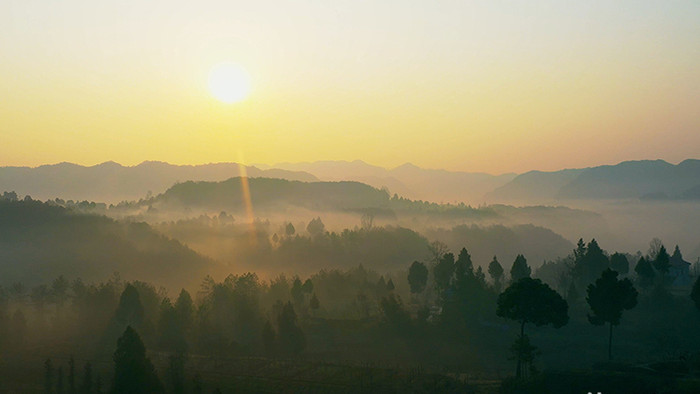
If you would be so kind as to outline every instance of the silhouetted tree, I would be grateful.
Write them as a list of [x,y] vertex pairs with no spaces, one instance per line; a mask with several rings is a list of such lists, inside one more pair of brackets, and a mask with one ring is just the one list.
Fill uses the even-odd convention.
[[661,245],[655,258],[653,263],[654,268],[662,274],[662,276],[668,274],[670,266],[670,256],[666,250],[665,246]]
[[307,226],[306,231],[313,237],[320,235],[322,235],[325,231],[325,226],[320,217],[311,220]]
[[488,272],[493,281],[494,285],[494,289],[495,289],[497,293],[500,293],[502,285],[504,270],[500,263],[498,261],[496,256],[494,256],[492,261],[489,264],[488,268]]
[[392,279],[391,278],[387,281],[386,288],[387,290],[391,292],[392,291],[395,289],[395,286]]
[[295,233],[295,229],[292,223],[287,223],[287,224],[285,227],[285,233],[287,237],[290,237],[294,235]]
[[65,393],[64,388],[64,384],[63,379],[64,381],[64,375],[63,371],[62,366],[59,366],[58,371],[56,386],[56,394],[63,394]]
[[292,302],[287,302],[283,307],[278,319],[278,326],[279,330],[278,334],[281,350],[286,354],[297,355],[306,347],[306,339],[304,334],[297,322],[297,316],[291,303]]
[[313,310],[318,310],[320,306],[319,300],[318,299],[315,293],[314,293],[311,298],[309,302],[309,307]]
[[433,274],[437,291],[441,298],[444,297],[444,292],[449,286],[454,273],[455,267],[454,255],[451,253],[445,253],[440,260],[438,264],[434,266],[433,270]]
[[612,359],[612,335],[614,326],[619,325],[623,310],[628,310],[634,308],[637,303],[637,292],[629,279],[617,280],[618,273],[610,269],[604,270],[601,276],[595,283],[588,286],[586,299],[594,315],[588,315],[589,322],[594,325],[600,325],[609,324],[609,331],[608,354],[609,360]]
[[184,289],[182,289],[175,304],[175,310],[178,322],[183,331],[185,335],[189,332],[192,326],[195,314],[195,309],[193,301],[189,293]]
[[90,363],[86,362],[84,366],[84,371],[82,383],[80,390],[81,394],[92,394],[93,384],[92,371],[92,367]]
[[47,359],[44,363],[45,376],[44,377],[44,390],[46,394],[51,394],[53,391],[53,367],[51,359]]
[[129,325],[118,340],[117,348],[113,356],[114,364],[114,382],[112,392],[116,394],[127,393],[131,394],[146,393],[159,393],[164,391],[161,383],[150,360],[146,356],[146,349],[137,332]]
[[652,285],[654,280],[655,274],[654,270],[651,264],[648,260],[643,257],[641,257],[635,267],[635,272],[637,273],[639,280],[639,285],[643,288],[647,288]]
[[131,284],[127,284],[120,297],[120,301],[115,314],[116,321],[122,324],[138,327],[142,326],[144,321],[144,310],[138,290]]
[[692,288],[690,296],[694,303],[696,307],[696,308],[700,310],[700,277],[697,278]]
[[272,356],[275,350],[276,334],[273,327],[269,320],[266,320],[262,333],[263,345],[264,345],[265,351],[268,356]]
[[[519,280],[510,285],[504,292],[499,295],[497,303],[497,315],[519,322],[521,326],[519,339],[520,343],[526,343],[524,330],[526,323],[531,323],[537,326],[550,325],[556,328],[562,327],[569,321],[567,302],[555,291],[539,280],[526,277]],[[522,378],[524,370],[523,360],[526,355],[524,347],[519,354],[515,377]]]
[[384,319],[397,333],[406,333],[406,331],[410,325],[410,315],[403,307],[400,297],[391,293],[388,297],[383,297],[380,303],[380,305]]
[[629,263],[625,255],[615,252],[610,258],[610,268],[614,271],[618,272],[621,275],[627,275],[629,272]]
[[291,295],[296,305],[300,306],[303,304],[304,298],[303,286],[301,281],[299,277],[295,277],[291,290]]
[[185,390],[185,367],[186,355],[181,352],[177,352],[169,356],[167,373],[170,386],[170,392],[174,394],[184,394]]
[[601,272],[608,268],[609,264],[608,258],[600,247],[595,239],[592,239],[587,245],[585,253],[582,258],[576,259],[573,269],[574,275],[578,280],[580,285],[584,287],[591,283],[600,276]]
[[521,279],[525,278],[530,277],[531,273],[531,268],[528,266],[526,258],[521,254],[518,254],[511,268],[510,272],[511,278],[511,282],[514,283]]
[[314,288],[313,283],[311,280],[312,279],[306,279],[302,287],[303,292],[309,295],[312,293]]
[[409,268],[408,279],[411,293],[416,294],[421,293],[425,288],[427,284],[428,275],[429,273],[427,267],[422,263],[415,260]]
[[76,393],[75,378],[75,362],[73,356],[71,356],[69,360],[69,368],[68,381],[68,385],[69,393],[74,394]]
[[203,392],[203,384],[201,376],[199,374],[195,374],[193,378],[193,382],[192,391],[193,394],[202,394]]

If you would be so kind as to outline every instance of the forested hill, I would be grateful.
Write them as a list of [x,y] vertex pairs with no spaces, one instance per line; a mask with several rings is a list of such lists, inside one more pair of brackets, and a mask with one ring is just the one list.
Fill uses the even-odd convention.
[[[247,178],[252,204],[257,208],[276,206],[283,206],[301,207],[316,210],[350,210],[370,208],[389,208],[390,198],[388,192],[357,182],[304,182],[265,178]],[[203,208],[213,210],[240,211],[245,208],[243,178],[237,177],[221,182],[186,182],[177,184],[147,203],[157,207],[174,207]]]
[[0,284],[5,286],[20,282],[27,286],[52,280],[62,274],[71,280],[78,276],[85,280],[102,280],[117,272],[125,279],[135,279],[152,281],[177,288],[188,285],[192,278],[200,278],[211,270],[213,263],[177,241],[169,239],[158,233],[145,223],[129,223],[119,222],[103,216],[76,214],[68,209],[33,200],[11,201],[0,198]]
[[[241,175],[241,166],[236,163],[219,163],[199,165],[174,165],[162,162],[148,161],[135,166],[126,166],[113,162],[108,162],[88,167],[70,163],[61,163],[53,165],[45,165],[34,168],[26,167],[0,167],[0,190],[13,190],[22,195],[30,195],[36,199],[52,199],[56,198],[117,203],[124,200],[137,200],[146,196],[149,191],[155,194],[161,193],[177,182],[193,181],[220,181]],[[270,169],[262,170],[248,165],[245,169],[248,176],[260,176],[305,181],[314,181],[318,179],[312,175],[304,172],[279,169]]]

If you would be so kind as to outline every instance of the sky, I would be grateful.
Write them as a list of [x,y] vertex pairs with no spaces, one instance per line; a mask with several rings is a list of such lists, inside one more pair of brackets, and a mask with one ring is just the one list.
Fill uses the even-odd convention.
[[[296,1],[185,1],[3,0],[0,6],[0,165],[38,165],[68,161],[89,166],[110,160],[131,166],[150,159],[180,164],[240,161],[264,163],[359,159],[389,168],[409,161],[422,167],[495,173],[547,170],[617,163],[625,160],[661,158],[671,162],[700,157],[700,2],[668,0],[572,1],[555,0],[503,1],[316,0]],[[221,62],[236,62],[250,74],[252,92],[246,100],[231,105],[217,100],[207,86],[210,69]]]

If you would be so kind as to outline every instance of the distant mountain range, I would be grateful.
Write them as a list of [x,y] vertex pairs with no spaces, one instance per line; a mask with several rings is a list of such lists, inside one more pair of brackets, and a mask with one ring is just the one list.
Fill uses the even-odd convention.
[[380,189],[386,187],[391,192],[407,198],[438,202],[462,202],[474,204],[482,202],[485,193],[505,184],[515,178],[517,174],[511,173],[499,175],[493,175],[477,172],[468,172],[450,171],[439,169],[424,169],[409,163],[390,169],[371,165],[359,160],[351,161],[320,161],[309,163],[279,163],[272,166],[257,165],[261,168],[278,168],[293,171],[301,171],[313,174],[321,180],[330,181],[350,180],[365,183]]
[[544,202],[555,200],[583,199],[587,200],[612,199],[700,199],[700,160],[689,159],[675,165],[662,160],[627,161],[614,165],[606,165],[582,169],[569,169],[551,172],[532,171],[519,175],[509,182],[487,194],[486,199],[491,201],[514,202]]
[[[236,163],[222,163],[199,165],[174,165],[162,162],[147,161],[135,166],[123,166],[114,162],[107,162],[89,167],[68,163],[61,163],[53,165],[45,165],[33,168],[27,167],[0,167],[0,193],[4,191],[14,191],[21,195],[30,195],[34,198],[43,200],[56,198],[114,203],[126,200],[135,200],[146,197],[149,192],[155,195],[163,192],[174,184],[191,180],[204,181],[220,181],[241,175],[241,166]],[[314,176],[307,173],[276,169],[262,170],[252,166],[245,167],[248,176],[253,177],[279,178],[309,182],[319,180]]]
[[[245,167],[248,177],[262,177],[306,182],[323,181],[355,181],[375,187],[388,189],[389,193],[412,199],[436,202],[463,202],[474,205],[484,203],[501,203],[541,204],[574,199],[700,199],[700,160],[688,159],[676,165],[660,160],[628,161],[617,164],[578,169],[566,169],[552,172],[532,171],[518,175],[514,174],[491,175],[485,173],[424,169],[408,163],[392,169],[375,166],[361,161],[320,161],[309,163],[281,163],[273,165],[257,165]],[[89,167],[66,163],[36,167],[0,167],[0,191],[11,191],[41,199],[55,198],[98,201],[110,203],[145,198],[150,191],[154,196],[163,192],[176,183],[191,181],[221,181],[241,175],[241,166],[236,163],[223,163],[189,166],[173,165],[161,162],[144,162],[136,166],[127,167],[113,162],[108,162]]]

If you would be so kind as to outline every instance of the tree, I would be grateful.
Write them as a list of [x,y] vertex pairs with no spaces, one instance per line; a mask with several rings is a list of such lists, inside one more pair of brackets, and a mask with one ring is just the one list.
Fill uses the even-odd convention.
[[292,302],[287,302],[283,307],[278,317],[278,326],[279,330],[278,335],[281,350],[286,354],[296,355],[302,352],[306,345],[306,339],[304,334],[297,322],[297,316],[291,303]]
[[385,322],[390,326],[398,333],[405,333],[410,326],[411,319],[409,314],[403,307],[402,301],[398,295],[391,294],[387,297],[383,297],[380,303],[380,306]]
[[434,266],[433,270],[433,274],[435,281],[435,286],[437,287],[438,293],[442,296],[444,292],[448,287],[453,276],[455,267],[454,255],[451,253],[445,253],[442,257],[437,265]]
[[319,217],[312,219],[308,224],[306,229],[309,234],[314,237],[320,235],[322,235],[325,231],[325,226],[320,217]]
[[303,303],[304,299],[304,295],[303,286],[301,281],[299,277],[295,277],[291,290],[291,295],[296,305],[301,306]]
[[661,245],[655,258],[653,262],[653,265],[655,269],[664,275],[668,274],[670,266],[670,256],[666,250],[665,246]]
[[494,256],[492,261],[489,264],[488,268],[488,272],[494,283],[494,287],[497,293],[500,293],[502,285],[502,281],[504,272],[503,268],[498,261],[496,256]]
[[624,275],[628,274],[629,270],[629,263],[625,255],[615,252],[610,258],[610,268],[614,271],[618,272],[619,274]]
[[161,383],[150,360],[146,356],[146,349],[138,333],[129,325],[117,342],[117,348],[113,356],[114,364],[114,380],[112,392],[116,394],[127,393],[133,394],[146,393],[159,393],[164,391]]
[[311,298],[309,302],[309,307],[313,310],[318,310],[320,306],[320,304],[318,298],[317,298],[315,293],[314,293]]
[[312,294],[313,292],[314,287],[313,283],[310,278],[305,280],[304,283],[302,287],[303,292],[307,294]]
[[694,303],[696,307],[696,308],[700,310],[700,276],[695,282],[692,288],[692,290],[690,296]]
[[514,283],[524,278],[530,277],[531,273],[531,268],[527,264],[527,260],[522,254],[518,254],[512,266],[510,271],[511,277],[511,282]]
[[[518,341],[529,344],[525,339],[524,329],[527,322],[538,326],[551,325],[556,328],[561,327],[568,323],[568,304],[558,293],[539,280],[526,277],[511,284],[504,292],[499,295],[497,302],[497,315],[520,322],[520,334]],[[527,355],[526,349],[522,348],[518,353],[516,372],[516,377],[520,378],[524,376],[525,359]]]
[[68,383],[69,393],[74,394],[76,393],[75,378],[75,362],[73,356],[71,356],[69,360],[69,366]]
[[589,322],[594,325],[600,325],[609,324],[608,358],[612,360],[612,339],[613,327],[619,325],[623,310],[630,310],[636,306],[638,293],[629,279],[617,280],[618,272],[608,269],[602,273],[600,278],[595,283],[588,286],[586,299],[594,315],[588,315]]
[[449,251],[447,245],[439,241],[432,241],[428,246],[429,252],[432,258],[431,260],[434,264],[438,264],[442,258],[444,254]]
[[659,253],[660,249],[663,245],[663,243],[661,239],[655,237],[651,240],[649,244],[649,248],[647,252],[647,260],[651,261],[655,260]]
[[268,356],[272,356],[275,350],[276,334],[269,320],[266,320],[262,333],[263,344],[265,348],[265,351]]
[[408,279],[411,293],[416,294],[421,293],[425,288],[427,283],[428,275],[428,271],[427,267],[422,263],[415,260],[409,268]]
[[169,360],[167,372],[168,378],[170,385],[170,392],[174,394],[184,394],[185,390],[185,367],[186,355],[181,352],[177,352],[169,356]]
[[193,301],[189,293],[184,289],[182,289],[174,306],[178,322],[183,332],[183,334],[187,334],[192,326],[194,318],[195,313],[195,309]]
[[87,362],[84,367],[84,371],[82,384],[80,390],[81,394],[92,394],[93,383],[92,376],[92,368],[91,363]]
[[651,264],[648,260],[643,257],[641,257],[635,267],[635,271],[639,278],[639,283],[642,288],[647,288],[652,285],[654,280],[655,274],[654,270]]
[[574,267],[574,275],[578,280],[580,285],[586,286],[594,281],[609,265],[609,260],[605,253],[600,247],[595,239],[592,239],[588,244],[584,255],[580,258],[576,259]]
[[63,376],[64,378],[63,370],[62,366],[59,366],[56,387],[56,394],[65,394],[64,389]]
[[287,237],[290,237],[294,235],[295,233],[295,229],[292,223],[287,223],[287,224],[285,227],[285,233]]
[[49,394],[53,392],[53,366],[51,360],[52,359],[47,359],[44,363],[45,374],[44,381],[44,390],[46,394]]
[[456,263],[456,270],[458,269],[461,271],[466,273],[473,272],[473,265],[471,257],[466,248],[462,248],[458,256]]
[[395,290],[395,286],[392,279],[391,278],[387,281],[386,285],[386,289],[390,292],[394,290]]
[[126,325],[132,325],[136,327],[142,326],[144,321],[144,310],[138,290],[131,284],[127,284],[120,297],[119,304],[115,313],[115,318],[117,322]]

